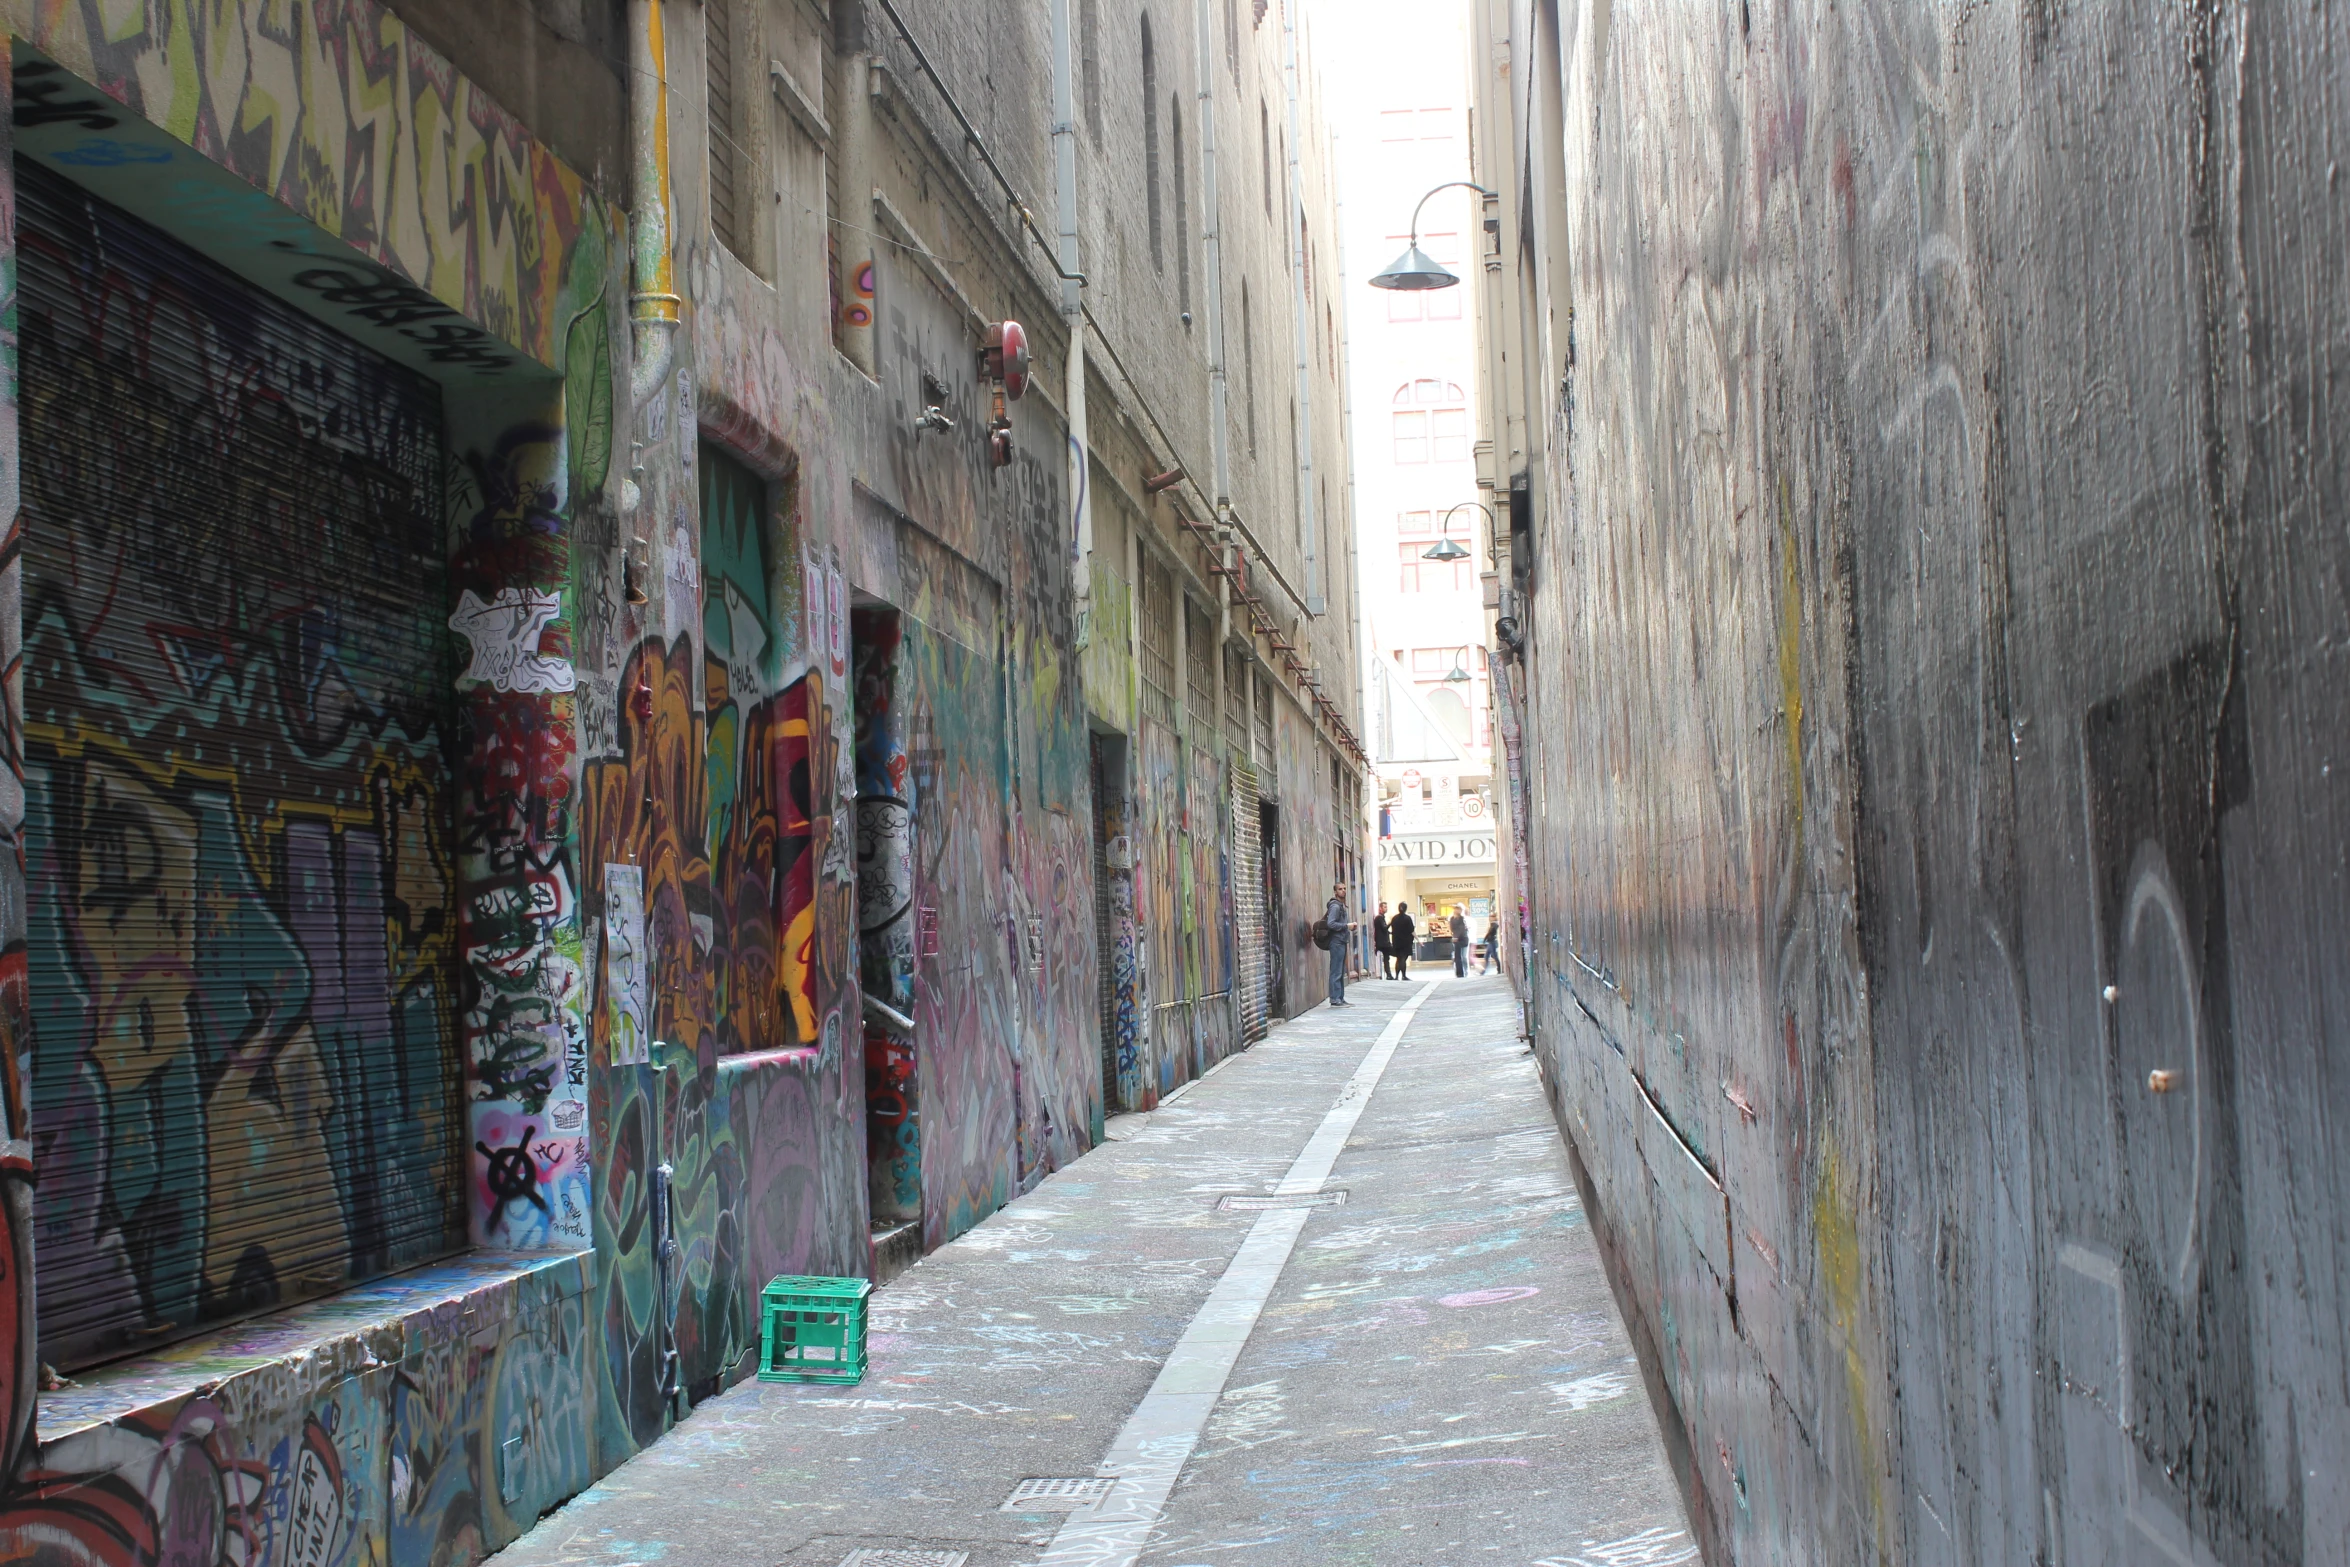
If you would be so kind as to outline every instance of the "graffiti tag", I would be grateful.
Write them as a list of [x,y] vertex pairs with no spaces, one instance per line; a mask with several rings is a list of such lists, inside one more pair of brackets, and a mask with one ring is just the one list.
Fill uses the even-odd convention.
[[480,681],[499,691],[568,692],[575,688],[575,674],[569,659],[545,655],[538,650],[543,629],[561,614],[560,598],[555,593],[512,587],[502,589],[486,604],[469,588],[461,594],[459,606],[447,623],[471,643],[472,660],[460,679]]

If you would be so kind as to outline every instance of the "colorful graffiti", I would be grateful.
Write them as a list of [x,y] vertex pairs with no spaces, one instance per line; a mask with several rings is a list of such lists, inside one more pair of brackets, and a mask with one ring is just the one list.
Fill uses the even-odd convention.
[[[917,954],[914,906],[914,783],[897,696],[902,626],[896,611],[867,607],[852,614],[856,786],[858,959],[861,990],[902,1014],[913,1011]],[[891,1028],[876,1026],[865,1030],[868,1187],[873,1223],[915,1220],[921,1213],[919,1082],[914,1041]]]
[[[436,301],[451,313],[409,333],[483,357],[469,342],[483,328],[547,366],[560,363],[576,313],[570,301],[575,244],[598,233],[601,216],[584,183],[513,117],[373,0],[324,0],[295,7],[226,7],[101,18],[81,6],[30,7],[30,42],[173,139],[270,198],[218,217],[271,234],[324,231],[384,270],[343,268],[316,286],[346,295],[364,340],[370,310],[410,324]],[[125,129],[83,111],[35,122],[63,123],[80,136]],[[48,98],[80,100],[80,84],[60,75],[42,80]],[[182,204],[214,193],[184,179],[177,186]]]
[[33,1260],[33,1168],[28,1093],[32,1070],[27,920],[21,616],[24,534],[20,483],[17,214],[14,162],[7,140],[13,115],[13,84],[0,72],[0,605],[18,605],[17,614],[0,613],[0,1227],[0,1407],[0,1469],[14,1463],[30,1433],[35,1405],[36,1323],[31,1287]]
[[919,1078],[915,1042],[886,1027],[872,1026],[864,1034],[867,1107],[868,1200],[873,1224],[914,1221],[921,1217]]
[[855,682],[854,694],[856,781],[859,971],[863,991],[902,1012],[913,1004],[915,958],[913,907],[913,781],[896,694],[901,627],[895,611],[862,608],[854,614]]
[[[567,439],[561,409],[492,426],[487,442],[452,454],[446,491],[453,543],[450,574],[461,603],[535,605],[507,622],[527,629],[511,638],[474,626],[475,661],[457,680],[465,741],[459,767],[460,944],[473,1154],[471,1228],[477,1243],[523,1249],[590,1242],[589,1014],[592,982],[570,840],[574,810],[575,705],[568,621],[553,613],[569,568]],[[485,644],[517,645],[527,640],[527,665],[483,659]]]
[[1145,1041],[1137,937],[1131,813],[1124,788],[1126,745],[1115,739],[1095,735],[1091,740],[1091,784],[1097,843],[1098,964],[1106,965],[1100,1026],[1104,1032],[1105,1114],[1144,1108],[1146,1091],[1143,1055]]
[[41,1051],[35,1064],[43,1356],[68,1365],[429,1257],[459,1245],[450,867],[438,523],[440,408],[429,387],[248,293],[142,227],[28,167],[22,189],[24,423],[48,455],[30,476],[24,673],[27,836],[37,845],[27,963]]
[[1004,905],[1003,687],[997,662],[909,616],[902,645],[902,662],[913,698],[909,727],[917,806],[915,895],[918,910],[936,911],[937,955],[921,957],[915,993],[920,1106],[926,1128],[954,1128],[951,1138],[934,1131],[923,1140],[921,1168],[925,1249],[942,1244],[1001,1206],[1013,1195],[1019,1131],[1021,1032]]

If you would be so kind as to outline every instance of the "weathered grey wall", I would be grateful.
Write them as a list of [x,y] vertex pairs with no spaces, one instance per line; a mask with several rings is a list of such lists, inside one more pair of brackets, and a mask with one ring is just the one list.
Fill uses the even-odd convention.
[[2316,1563],[2350,1560],[2343,1110],[2350,1088],[2346,763],[2350,296],[2343,158],[2350,140],[2350,9],[2340,5],[1851,2],[1544,0],[1516,22],[1521,170],[1522,276],[1535,303],[1524,376],[1547,439],[1531,565],[1532,993],[1539,1038],[1634,1314],[1650,1341],[1716,1562]]

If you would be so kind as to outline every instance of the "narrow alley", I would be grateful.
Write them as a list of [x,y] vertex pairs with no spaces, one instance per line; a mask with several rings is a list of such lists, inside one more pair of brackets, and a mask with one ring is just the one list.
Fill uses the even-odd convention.
[[874,1294],[869,1372],[854,1388],[746,1382],[714,1399],[494,1560],[506,1567],[758,1561],[800,1567],[1107,1567],[1111,1564],[1500,1562],[1575,1567],[1695,1560],[1659,1434],[1504,980],[1364,982],[1350,1010],[1313,1009],[1152,1112],[1113,1121],[1109,1141]]

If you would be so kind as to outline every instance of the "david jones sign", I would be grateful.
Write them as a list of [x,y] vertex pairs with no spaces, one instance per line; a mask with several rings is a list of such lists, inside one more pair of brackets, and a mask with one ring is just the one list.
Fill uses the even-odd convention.
[[1495,858],[1494,839],[1487,833],[1459,832],[1408,835],[1382,840],[1379,847],[1381,864],[1443,864],[1490,861]]

